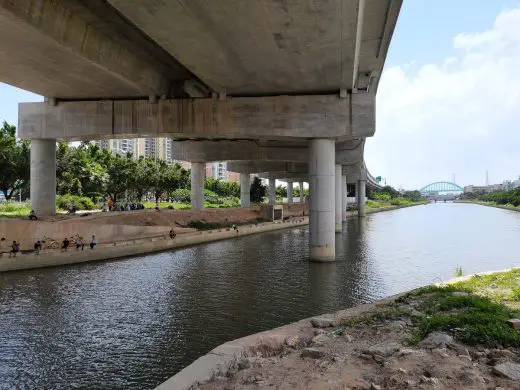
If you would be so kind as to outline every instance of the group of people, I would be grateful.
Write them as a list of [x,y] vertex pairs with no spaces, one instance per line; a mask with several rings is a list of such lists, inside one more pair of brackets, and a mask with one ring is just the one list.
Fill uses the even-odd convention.
[[104,212],[111,211],[125,211],[144,210],[145,206],[141,203],[130,203],[130,202],[122,204],[116,204],[111,200],[113,199],[109,199],[108,202],[105,202],[102,207],[102,211]]
[[[21,245],[19,241],[13,240],[12,244],[9,247],[9,257],[16,257],[17,254],[21,252]],[[37,240],[33,245],[34,253],[38,255],[43,248],[45,241],[41,240]],[[75,242],[76,250],[84,250],[86,243],[82,237],[78,237],[78,238]],[[62,241],[61,248],[61,252],[66,252],[72,242],[67,238]],[[98,239],[94,233],[89,244],[90,249],[94,249],[98,243]],[[1,237],[0,240],[0,253],[4,251],[7,241],[5,237]]]
[[[9,257],[16,257],[16,254],[20,252],[20,243],[15,240],[14,240],[10,246]],[[0,238],[0,252],[3,252],[4,247],[7,242],[6,238],[5,237],[1,237],[3,238]]]
[[[83,251],[86,244],[82,237],[78,237],[75,241],[76,250],[82,249],[81,250]],[[66,252],[70,245],[70,241],[66,236],[62,242],[61,250],[62,252]],[[94,234],[91,239],[90,244],[89,242],[90,249],[94,249],[98,242],[96,235]]]

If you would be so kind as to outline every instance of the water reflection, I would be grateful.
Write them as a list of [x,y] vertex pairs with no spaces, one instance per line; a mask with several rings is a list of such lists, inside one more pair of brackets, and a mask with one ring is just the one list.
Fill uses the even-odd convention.
[[181,250],[124,260],[0,274],[0,387],[55,388],[77,387],[135,389],[152,388],[198,357],[222,342],[317,314],[348,307],[434,281],[437,277],[449,278],[458,265],[468,272],[508,267],[517,264],[520,213],[469,205],[437,204],[372,215],[362,219],[354,218],[345,223],[343,234],[336,234],[337,262],[330,264],[308,263],[308,230],[303,228],[269,233],[192,247]]

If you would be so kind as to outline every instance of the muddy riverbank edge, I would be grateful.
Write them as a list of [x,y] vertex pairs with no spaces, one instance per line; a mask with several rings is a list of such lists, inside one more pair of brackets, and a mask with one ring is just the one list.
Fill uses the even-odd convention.
[[[399,382],[411,388],[441,388],[439,379],[432,375],[436,371],[432,367],[439,371],[448,367],[461,376],[446,376],[457,381],[456,388],[487,388],[473,385],[492,385],[490,375],[498,381],[491,388],[507,388],[520,379],[520,374],[512,373],[520,364],[509,362],[515,354],[506,348],[477,351],[454,341],[447,333],[434,332],[416,348],[405,348],[397,336],[408,325],[403,321],[388,320],[389,307],[403,304],[420,289],[414,289],[373,302],[336,312],[307,318],[294,323],[227,342],[215,348],[158,386],[155,390],[168,390],[217,389],[226,388],[224,384],[227,379],[239,374],[245,389],[253,388],[256,383],[265,383],[265,376],[248,376],[243,374],[249,366],[249,362],[261,361],[265,371],[274,370],[279,377],[281,371],[285,372],[284,377],[295,377],[315,370],[320,372],[313,377],[322,377],[326,383],[342,383],[337,371],[330,372],[330,377],[325,374],[330,363],[322,349],[331,345],[331,338],[337,337],[343,343],[352,343],[352,336],[346,333],[335,333],[346,324],[369,329],[365,336],[374,331],[374,326],[364,321],[368,318],[376,318],[375,322],[382,322],[376,328],[386,327],[389,333],[383,343],[373,344],[368,340],[360,355],[351,358],[375,367],[377,372],[387,371],[390,383]],[[518,272],[519,268],[514,268],[473,274],[437,283],[432,287],[445,287],[477,277],[514,271]],[[414,375],[406,360],[421,361],[424,375],[418,376],[417,381],[406,380],[406,376]],[[494,361],[494,366],[487,377],[479,375],[475,367],[482,363],[481,359]],[[296,355],[304,372],[297,373],[298,369],[293,365],[283,365],[284,355],[290,360]],[[378,389],[387,388],[388,383],[383,386],[368,382],[364,384],[356,383],[354,389]],[[457,299],[468,299],[468,292],[447,292]],[[346,358],[339,355],[332,355],[332,361],[343,363]],[[396,365],[390,356],[396,352],[399,357]],[[416,306],[410,305],[408,313],[414,316]],[[432,296],[426,286],[425,296]],[[440,345],[427,345],[440,340]],[[352,381],[352,375],[346,373],[347,377]],[[300,378],[305,384],[308,378]],[[397,385],[388,388],[404,388]],[[353,333],[354,340],[360,336]],[[353,374],[361,374],[354,369]],[[303,358],[310,358],[310,363]],[[304,348],[310,345],[314,348]]]

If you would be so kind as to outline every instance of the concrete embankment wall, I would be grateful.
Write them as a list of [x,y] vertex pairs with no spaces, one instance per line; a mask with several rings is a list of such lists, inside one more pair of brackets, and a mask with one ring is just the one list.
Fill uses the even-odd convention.
[[44,250],[38,255],[32,253],[28,254],[19,254],[15,257],[9,258],[9,253],[3,253],[0,258],[0,272],[37,268],[96,261],[100,261],[149,253],[174,249],[191,245],[232,238],[253,234],[308,225],[308,218],[302,218],[298,220],[273,223],[263,223],[256,225],[248,225],[240,226],[237,232],[232,230],[222,229],[211,230],[180,234],[173,240],[163,236],[153,238],[121,241],[108,244],[100,245],[93,250],[87,247],[82,251],[78,251],[74,248],[70,248],[66,253],[59,250]]
[[34,241],[42,240],[47,237],[61,242],[65,237],[69,238],[78,234],[86,240],[90,240],[92,234],[95,234],[100,242],[111,242],[121,240],[130,240],[139,238],[156,236],[169,233],[169,226],[145,226],[131,225],[109,224],[100,224],[78,219],[77,221],[57,222],[36,221],[22,220],[0,220],[0,237],[5,237],[9,244],[14,240],[21,243],[21,250],[28,250],[33,248]]

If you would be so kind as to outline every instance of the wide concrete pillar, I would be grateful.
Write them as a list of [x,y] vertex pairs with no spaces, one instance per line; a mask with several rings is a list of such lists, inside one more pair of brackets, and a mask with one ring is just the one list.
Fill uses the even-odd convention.
[[240,175],[240,197],[241,207],[244,208],[248,208],[250,205],[250,174],[242,173]]
[[358,203],[358,216],[363,218],[366,214],[365,213],[365,209],[366,187],[366,181],[364,180],[358,180],[357,185],[356,191]]
[[303,203],[304,201],[304,186],[303,182],[299,182],[300,198],[300,202]]
[[287,201],[289,204],[293,203],[293,182],[287,182]]
[[204,190],[205,168],[205,164],[203,163],[195,162],[191,164],[191,206],[193,210],[200,210],[204,208]]
[[48,216],[56,214],[56,139],[31,139],[30,164],[30,191],[31,207],[35,212],[37,216]]
[[276,180],[274,179],[269,179],[268,190],[268,204],[271,205],[275,205],[276,201]]
[[310,179],[309,184],[310,193],[309,212],[309,228],[310,234],[309,253],[311,261],[324,262],[335,261],[335,141],[327,139],[314,139],[309,141],[309,175]]
[[346,222],[347,218],[347,214],[346,210],[347,206],[347,184],[346,175],[342,175],[341,179],[342,193],[342,222]]
[[342,191],[341,187],[342,179],[342,170],[341,165],[337,164],[335,166],[335,189],[334,187],[335,195],[335,231],[338,233],[342,232]]

